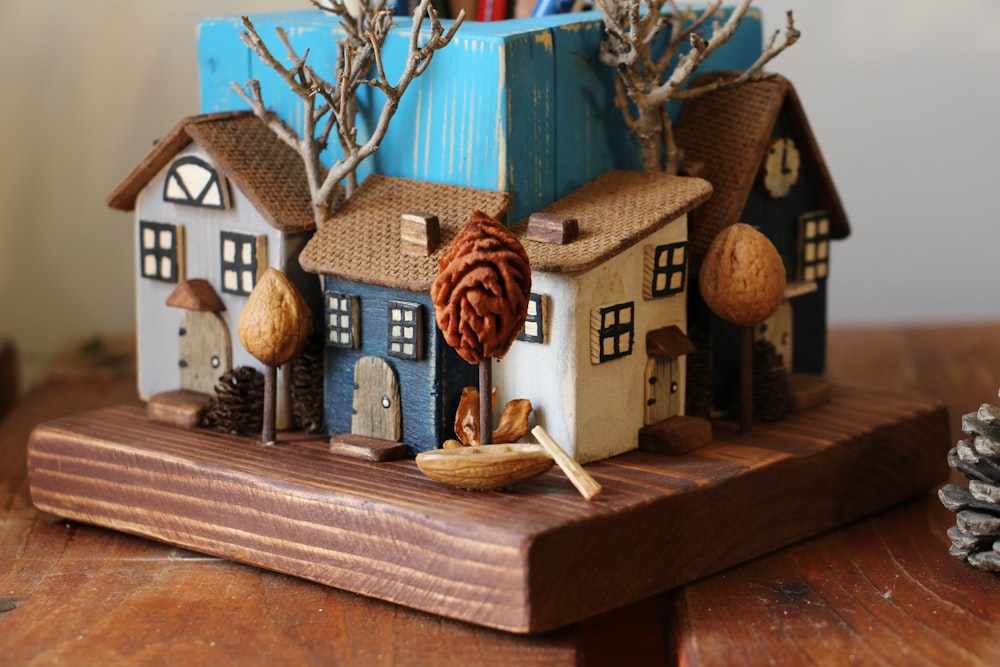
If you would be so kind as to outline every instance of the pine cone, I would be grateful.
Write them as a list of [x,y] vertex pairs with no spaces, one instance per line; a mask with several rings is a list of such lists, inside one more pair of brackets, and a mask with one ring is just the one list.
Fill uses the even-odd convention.
[[957,523],[947,531],[952,543],[950,553],[980,570],[1000,572],[1000,408],[984,403],[977,412],[964,415],[962,419],[962,430],[973,438],[960,440],[948,454],[948,466],[960,472],[969,480],[968,488],[950,483],[939,490],[939,498],[944,506],[957,514]]
[[292,413],[297,427],[308,433],[319,433],[323,431],[324,416],[323,412],[324,406],[323,388],[324,384],[323,343],[321,334],[316,331],[310,338],[301,354],[291,361],[291,387]]
[[260,434],[263,424],[264,378],[261,372],[251,367],[243,366],[232,369],[221,376],[215,388],[216,397],[206,413],[204,422],[207,427],[215,430],[234,434],[247,435]]
[[788,377],[783,358],[777,351],[773,344],[765,340],[756,340],[753,347],[753,421],[760,423],[768,423],[780,421],[788,415]]
[[707,418],[711,417],[714,399],[713,395],[712,380],[711,353],[709,349],[709,339],[701,330],[692,325],[689,329],[688,336],[697,349],[693,352],[688,354],[686,358],[686,371],[687,379],[685,385],[685,411],[687,415]]

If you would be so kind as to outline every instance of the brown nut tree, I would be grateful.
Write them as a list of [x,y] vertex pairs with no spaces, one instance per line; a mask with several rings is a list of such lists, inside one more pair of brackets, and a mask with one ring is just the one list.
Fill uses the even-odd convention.
[[707,305],[722,318],[741,328],[741,431],[749,430],[752,417],[752,363],[753,329],[777,311],[784,297],[785,283],[785,268],[782,258],[770,240],[750,225],[738,223],[726,228],[715,237],[708,250],[700,270],[699,287]]
[[239,317],[238,334],[241,342],[247,351],[265,366],[264,418],[262,432],[262,442],[268,444],[275,442],[276,368],[289,361],[303,350],[313,327],[312,312],[299,292],[282,272],[269,267],[255,287]]
[[445,340],[467,362],[479,365],[480,385],[480,442],[487,445],[492,441],[492,391],[491,358],[503,358],[525,323],[530,296],[531,280],[529,259],[518,239],[503,224],[480,211],[476,210],[439,261],[439,274],[431,288],[431,297],[435,307],[436,320]]

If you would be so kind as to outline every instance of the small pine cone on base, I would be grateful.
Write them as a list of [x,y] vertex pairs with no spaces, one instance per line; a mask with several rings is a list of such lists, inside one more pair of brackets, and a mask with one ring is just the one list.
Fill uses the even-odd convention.
[[783,420],[788,414],[788,373],[782,356],[777,351],[773,344],[765,340],[756,340],[753,346],[753,420],[759,423],[771,423]]
[[221,376],[215,388],[216,397],[206,413],[204,420],[206,426],[214,430],[241,435],[260,434],[263,424],[264,386],[264,375],[253,367],[243,366],[232,369]]
[[308,433],[314,434],[323,432],[324,406],[323,385],[324,387],[323,339],[321,335],[313,332],[302,353],[291,360],[291,390],[292,412],[297,427]]
[[960,440],[948,453],[948,462],[951,468],[959,471],[969,480],[968,488],[950,483],[939,490],[939,498],[944,506],[957,514],[957,523],[947,531],[952,544],[950,553],[980,570],[1000,572],[1000,408],[984,403],[977,412],[964,415],[962,419],[962,430],[972,438]]

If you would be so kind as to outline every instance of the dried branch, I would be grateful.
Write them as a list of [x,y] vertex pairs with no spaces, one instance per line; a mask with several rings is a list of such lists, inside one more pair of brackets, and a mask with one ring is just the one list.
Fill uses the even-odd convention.
[[[670,101],[688,99],[716,90],[735,86],[767,76],[761,68],[799,39],[790,10],[782,40],[778,40],[780,31],[772,35],[759,57],[739,76],[691,89],[684,88],[704,61],[733,36],[750,7],[752,0],[739,0],[724,23],[713,21],[721,5],[721,0],[711,0],[700,13],[678,7],[676,0],[596,0],[608,35],[601,47],[600,60],[616,70],[616,104],[622,111],[627,125],[639,140],[645,170],[664,170],[676,173],[682,161],[682,153],[674,143],[672,128],[664,106]],[[654,56],[654,47],[662,33],[667,38],[661,54]],[[706,38],[700,33],[712,21],[711,35]],[[680,48],[686,44],[691,45],[688,52],[678,56]]]
[[[405,68],[395,82],[390,81],[383,62],[382,50],[393,23],[391,10],[386,9],[386,0],[362,0],[356,15],[352,15],[343,0],[311,0],[315,6],[338,17],[345,36],[339,41],[333,79],[328,82],[307,63],[308,49],[300,57],[282,28],[276,30],[287,57],[288,66],[273,55],[248,18],[244,16],[241,40],[266,65],[278,74],[304,105],[301,134],[265,106],[258,81],[232,85],[255,113],[284,141],[299,153],[303,160],[316,224],[320,227],[332,214],[347,180],[347,195],[354,189],[356,167],[379,148],[402,96],[410,83],[425,71],[436,51],[448,45],[465,18],[462,11],[446,32],[429,0],[422,0],[415,10]],[[359,144],[356,124],[358,91],[363,86],[379,89],[386,96],[374,129],[365,142]],[[335,129],[342,156],[326,169],[319,159]],[[430,36],[420,44],[425,19],[430,21]]]

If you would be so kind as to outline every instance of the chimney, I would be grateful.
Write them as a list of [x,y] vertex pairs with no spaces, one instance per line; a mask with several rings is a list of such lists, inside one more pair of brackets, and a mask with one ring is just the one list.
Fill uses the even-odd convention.
[[433,254],[440,242],[440,224],[437,215],[420,212],[409,212],[401,214],[400,227],[401,247],[404,254],[419,256],[428,256]]
[[529,218],[527,232],[527,238],[534,241],[546,243],[563,245],[571,243],[579,237],[579,228],[577,219],[553,214],[539,213],[532,213]]

